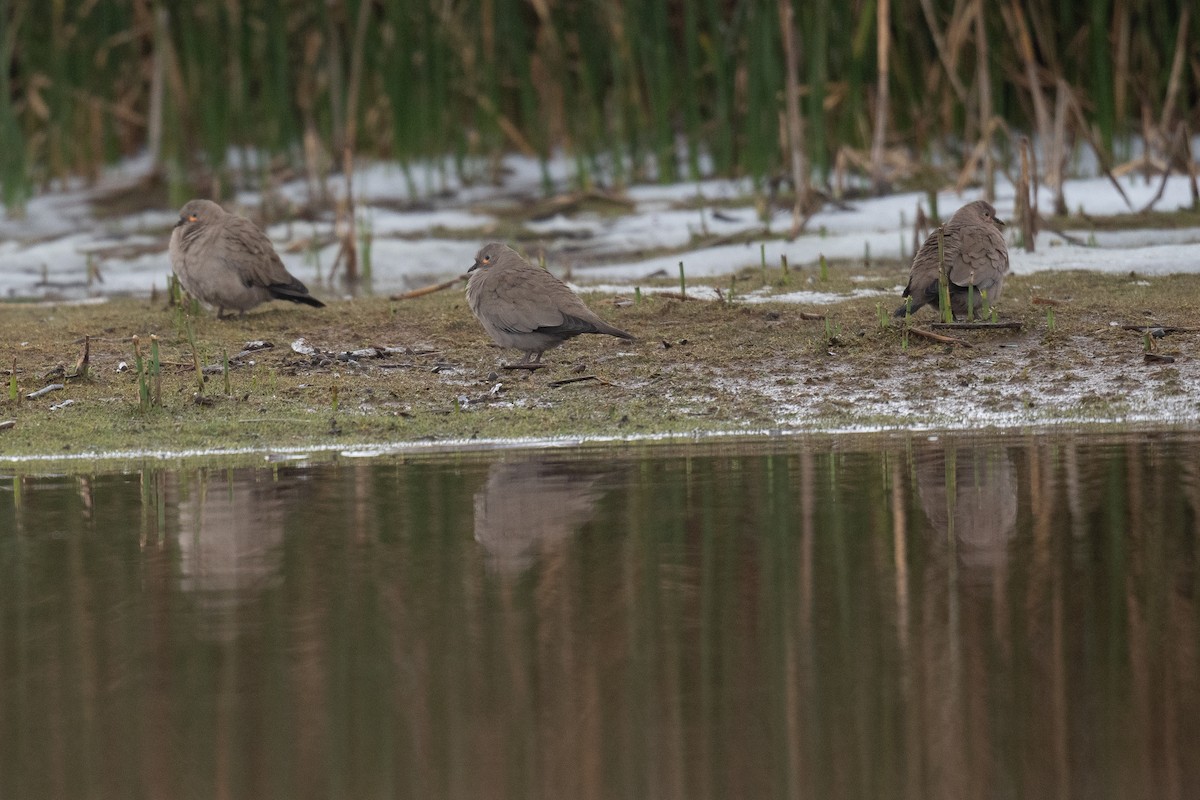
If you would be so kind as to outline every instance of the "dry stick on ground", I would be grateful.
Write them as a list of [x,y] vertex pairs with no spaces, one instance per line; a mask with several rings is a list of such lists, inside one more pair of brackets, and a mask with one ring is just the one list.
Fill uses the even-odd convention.
[[556,388],[575,383],[589,381],[593,381],[600,384],[610,386],[614,384],[606,380],[602,379],[595,375],[587,375],[551,381],[547,385],[550,387]]
[[705,298],[700,298],[693,295],[686,295],[679,292],[652,292],[645,295],[662,298],[673,299],[683,301],[689,301],[696,300],[705,301],[709,299]]
[[908,333],[913,334],[936,341],[943,343],[960,345],[964,347],[972,347],[971,343],[959,338],[938,334],[926,329],[918,327],[909,327]]
[[1164,334],[1183,333],[1191,333],[1200,332],[1200,327],[1179,327],[1155,325],[1122,324],[1120,329],[1125,330],[1143,332],[1157,330],[1162,330]]
[[37,399],[51,392],[65,389],[65,385],[60,383],[53,383],[39,389],[26,394],[25,393],[25,398],[29,400]]
[[636,206],[635,202],[614,192],[602,191],[594,189],[559,194],[534,204],[527,214],[528,218],[534,220],[548,219],[559,214],[568,215],[579,208],[586,201],[594,201],[612,205],[624,210],[631,211],[635,210]]
[[1023,323],[1018,321],[1012,321],[1010,322],[953,322],[947,323],[943,322],[929,323],[929,327],[937,329],[976,330],[981,330],[986,331],[993,330],[1019,330],[1023,328]]
[[464,274],[454,278],[435,284],[430,285],[406,292],[389,296],[389,300],[406,300],[413,299],[437,292],[452,287],[456,284],[467,280],[469,276]]

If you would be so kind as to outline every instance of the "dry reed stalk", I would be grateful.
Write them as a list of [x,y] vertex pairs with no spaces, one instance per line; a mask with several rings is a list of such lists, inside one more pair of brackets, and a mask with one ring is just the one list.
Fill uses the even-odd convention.
[[1189,176],[1194,207],[1200,194],[1196,182],[1195,173],[1192,163],[1189,139],[1189,132],[1185,124],[1181,122],[1176,128],[1176,131],[1164,153],[1164,158],[1159,185],[1155,194],[1147,204],[1141,209],[1141,213],[1149,213],[1163,196],[1173,166],[1177,166],[1183,173]]
[[886,188],[883,165],[889,107],[889,70],[891,38],[890,31],[890,0],[877,0],[877,78],[874,127],[870,159],[870,172],[873,191],[880,195]]
[[548,141],[569,143],[570,135],[569,116],[566,107],[566,90],[561,77],[570,71],[563,53],[561,39],[555,27],[548,0],[529,0],[529,4],[533,7],[539,23],[532,52],[530,54],[530,76],[536,90]]
[[984,198],[990,202],[995,198],[995,166],[992,148],[993,113],[988,45],[985,22],[983,0],[977,0],[974,5],[975,13],[975,37],[977,52],[977,72],[978,106],[984,177]]
[[[992,117],[965,163],[956,182],[955,190],[961,194],[974,181],[976,172],[980,170],[985,163],[990,166],[989,175],[985,175],[984,181],[990,180],[994,183],[995,162],[991,149],[991,143],[998,130],[1008,133],[1003,121],[997,117]],[[1011,140],[1012,136],[1010,132],[1007,137]]]
[[1180,90],[1185,57],[1191,7],[1185,3],[1181,11],[1175,46],[1174,54],[1160,120],[1158,134],[1163,144],[1167,144],[1168,134],[1173,122],[1174,110]]
[[1020,3],[1016,0],[1012,0],[1007,8],[1002,8],[1002,15],[1011,36],[1015,41],[1034,110],[1035,123],[1040,141],[1047,152],[1047,184],[1053,187],[1061,182],[1061,175],[1053,172],[1057,160],[1053,157],[1054,129],[1043,90],[1039,73],[1040,65],[1037,59],[1030,30]]
[[1053,137],[1051,151],[1047,158],[1047,181],[1054,191],[1054,207],[1056,215],[1064,215],[1068,213],[1064,191],[1066,165],[1070,149],[1067,140],[1067,119],[1069,114],[1072,91],[1068,83],[1059,75],[1056,80],[1056,101],[1053,125]]
[[966,104],[968,100],[968,91],[957,73],[957,67],[956,60],[957,50],[952,54],[949,49],[946,38],[938,27],[937,20],[932,4],[932,0],[920,0],[921,9],[928,29],[933,40],[938,57],[943,66],[943,74],[946,78],[960,103]]
[[810,189],[808,175],[808,164],[804,147],[804,130],[799,101],[798,58],[794,32],[794,11],[792,0],[779,0],[779,13],[786,69],[786,128],[794,195],[791,230],[788,239],[794,239],[804,228],[808,218],[810,202]]
[[913,245],[912,252],[914,256],[918,253],[921,246],[930,233],[930,222],[918,200],[916,213],[914,218],[913,239]]
[[1190,128],[1186,123],[1182,123],[1183,131],[1183,154],[1190,186],[1192,201],[1192,208],[1200,211],[1200,187],[1197,182],[1197,166],[1192,152],[1191,145],[1192,134]]
[[1016,187],[1015,208],[1015,215],[1022,230],[1024,247],[1027,252],[1035,252],[1036,228],[1036,196],[1031,194],[1033,176],[1032,147],[1028,137],[1022,136],[1019,143],[1021,168]]
[[337,205],[335,221],[335,234],[340,241],[339,251],[329,274],[331,280],[339,264],[344,262],[344,281],[352,286],[359,280],[357,249],[355,234],[355,206],[353,186],[353,178],[354,162],[353,149],[348,143],[343,150],[343,162],[342,167],[345,185],[345,196]]
[[1130,0],[1115,0],[1112,16],[1113,20],[1112,28],[1115,49],[1114,62],[1114,112],[1117,120],[1124,120],[1126,116],[1128,86],[1130,85],[1131,17]]
[[340,261],[344,263],[344,280],[353,286],[359,280],[357,244],[355,233],[355,199],[353,187],[354,157],[358,132],[358,110],[363,68],[363,57],[371,4],[365,0],[360,0],[356,22],[350,73],[345,93],[346,99],[342,145],[343,158],[342,167],[345,186],[345,200],[338,204],[335,226],[340,243],[339,252],[330,273],[331,279]]
[[1092,130],[1077,99],[1072,95],[1069,109],[1076,119],[1076,130],[1083,135],[1088,142],[1097,158],[1099,164],[1102,171],[1121,196],[1129,209],[1133,210],[1132,202],[1117,179],[1107,153],[1101,146],[1097,140],[1097,136]]
[[349,80],[346,91],[345,130],[344,147],[356,148],[357,143],[358,109],[362,80],[364,54],[366,49],[366,39],[371,3],[366,0],[360,0],[356,23]]
[[147,149],[152,171],[161,172],[165,73],[168,55],[169,41],[169,11],[164,7],[160,7],[155,12],[148,123],[147,132]]

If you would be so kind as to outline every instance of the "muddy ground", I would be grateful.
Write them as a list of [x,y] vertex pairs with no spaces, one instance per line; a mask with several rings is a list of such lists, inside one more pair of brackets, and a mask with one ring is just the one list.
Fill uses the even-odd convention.
[[[238,319],[217,320],[211,312],[187,313],[162,298],[118,298],[95,304],[11,304],[0,307],[1,457],[208,449],[274,450],[439,441],[809,430],[1022,428],[1070,423],[1186,425],[1200,418],[1200,369],[1196,362],[1200,275],[1154,277],[1068,272],[1011,277],[998,320],[1022,324],[1020,329],[940,330],[953,344],[925,338],[887,314],[897,306],[905,269],[901,264],[833,265],[825,282],[812,271],[753,271],[715,282],[725,299],[708,301],[639,294],[584,294],[597,313],[640,338],[635,344],[601,336],[582,336],[545,355],[546,368],[534,371],[505,369],[521,354],[494,348],[469,312],[460,286],[410,301],[371,297],[333,301],[321,311],[277,302]],[[859,295],[830,306],[771,301],[766,297],[805,289]],[[162,378],[138,377],[133,336],[146,362],[157,335]],[[929,331],[936,314],[926,308],[911,325]],[[1161,339],[1122,326],[1163,325]],[[86,335],[89,349],[86,371],[79,366]],[[64,387],[28,397],[54,383]]]

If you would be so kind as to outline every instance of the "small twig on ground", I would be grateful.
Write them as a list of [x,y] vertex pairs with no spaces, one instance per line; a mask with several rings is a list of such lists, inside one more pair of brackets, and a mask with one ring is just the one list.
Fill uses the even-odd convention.
[[501,366],[501,369],[510,370],[527,370],[534,371],[549,366],[546,364],[538,363],[525,363],[505,364]]
[[64,384],[58,383],[53,383],[42,388],[26,394],[24,398],[31,400],[41,397],[54,391],[62,390],[65,388]]
[[822,321],[826,319],[826,315],[809,312],[800,312],[800,319],[808,321]]
[[943,343],[960,345],[964,347],[973,347],[970,343],[962,339],[935,333],[929,330],[918,327],[910,327],[908,332],[919,336]]
[[556,388],[570,384],[588,381],[594,381],[603,385],[612,385],[611,382],[602,379],[595,375],[586,375],[575,377],[562,379],[550,382],[546,385]]
[[1124,330],[1143,332],[1161,330],[1164,334],[1181,333],[1189,333],[1200,332],[1200,327],[1175,327],[1156,325],[1146,325],[1124,324],[1119,327]]
[[1012,322],[952,322],[948,323],[942,322],[930,323],[930,328],[943,329],[968,330],[990,330],[1021,329],[1024,323],[1017,321]]
[[413,299],[440,291],[452,287],[457,283],[466,281],[469,277],[466,273],[452,279],[436,284],[430,285],[406,292],[389,296],[389,299],[395,301]]

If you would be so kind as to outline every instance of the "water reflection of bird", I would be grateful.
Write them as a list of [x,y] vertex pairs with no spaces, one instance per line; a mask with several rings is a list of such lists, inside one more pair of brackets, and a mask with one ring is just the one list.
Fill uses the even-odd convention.
[[[967,204],[959,209],[942,229],[942,256],[949,281],[949,298],[954,317],[959,318],[973,317],[983,305],[982,292],[987,292],[988,304],[999,302],[1009,267],[1009,257],[1001,229],[1005,223],[997,217],[993,205],[981,200]],[[902,295],[910,300],[912,313],[928,303],[936,309],[940,307],[939,288],[940,274],[938,235],[935,230],[926,240],[914,258],[910,270],[910,279]],[[895,312],[895,316],[904,316],[909,310],[909,301]],[[973,293],[972,310],[968,312],[968,296]]]
[[953,530],[959,563],[966,569],[988,570],[1005,566],[1008,556],[1008,545],[1014,534],[1017,511],[1017,492],[1013,466],[1008,452],[1001,448],[957,448],[952,444],[945,447],[937,446],[917,451],[915,472],[918,491],[923,509],[935,530],[944,535]]
[[238,605],[270,586],[279,573],[286,514],[290,504],[302,498],[295,485],[275,482],[270,474],[254,470],[236,470],[229,474],[202,473],[192,482],[168,486],[168,503],[176,506],[178,515],[179,587],[194,598],[198,608],[206,613],[214,630],[221,631]]
[[604,473],[579,465],[536,458],[517,462],[498,461],[491,466],[486,483],[475,495],[474,536],[486,552],[489,567],[501,572],[519,572],[530,566],[539,555],[555,547],[574,534],[593,516],[596,503],[603,492],[597,485]]

